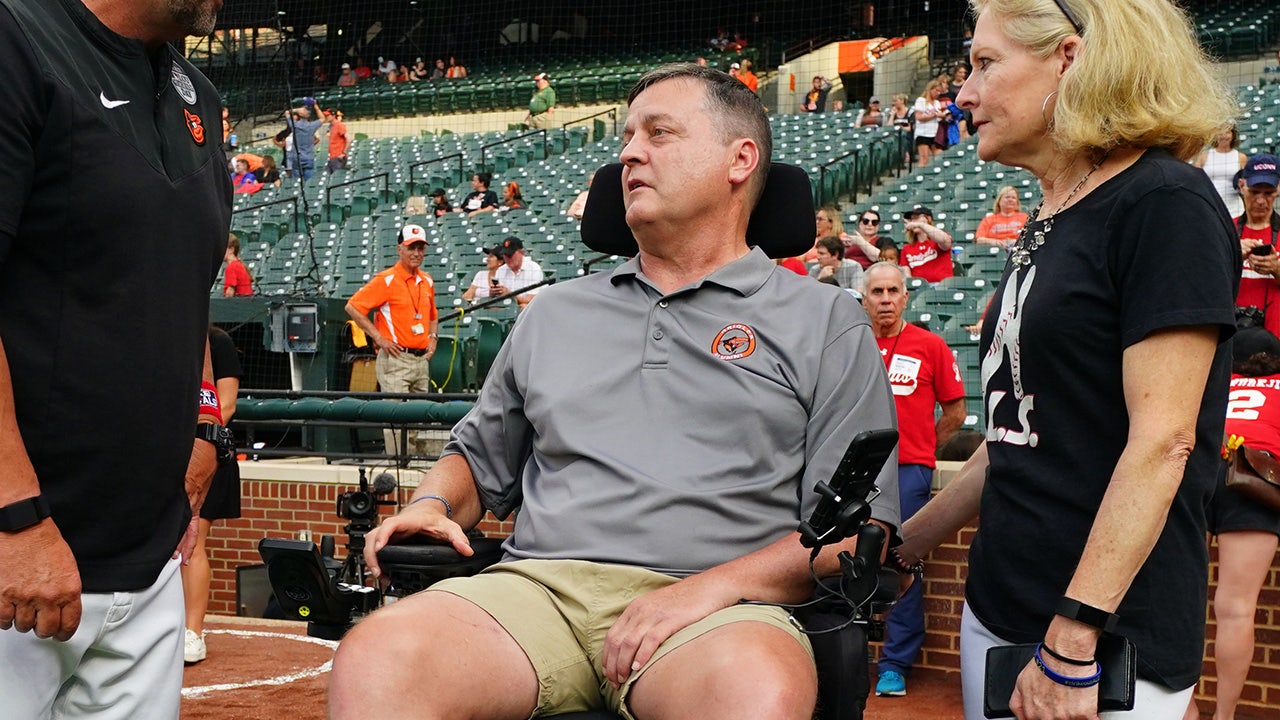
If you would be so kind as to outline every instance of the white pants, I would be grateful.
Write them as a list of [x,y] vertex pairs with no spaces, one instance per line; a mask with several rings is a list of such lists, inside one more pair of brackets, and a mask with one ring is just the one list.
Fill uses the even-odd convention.
[[179,715],[183,669],[182,647],[185,617],[179,560],[170,560],[153,586],[138,592],[86,593],[81,596],[83,612],[77,632],[66,642],[36,637],[33,632],[0,631],[0,717],[39,720],[54,718],[92,718],[96,720],[175,720]]
[[[986,651],[991,647],[1014,644],[993,634],[973,615],[966,603],[963,610],[960,641],[963,702],[966,720],[984,720],[983,709],[983,699]],[[1179,720],[1183,717],[1195,689],[1194,685],[1183,690],[1175,691],[1153,682],[1140,679],[1136,682],[1134,710],[1127,712],[1104,712],[1099,716],[1104,720]]]

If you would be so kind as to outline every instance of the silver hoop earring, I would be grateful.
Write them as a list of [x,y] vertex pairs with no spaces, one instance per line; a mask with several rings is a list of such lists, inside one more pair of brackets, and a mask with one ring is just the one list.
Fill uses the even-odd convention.
[[1042,103],[1041,115],[1046,125],[1051,128],[1053,125],[1052,118],[1046,117],[1045,114],[1049,101],[1057,95],[1058,91],[1056,90],[1051,92],[1047,95]]

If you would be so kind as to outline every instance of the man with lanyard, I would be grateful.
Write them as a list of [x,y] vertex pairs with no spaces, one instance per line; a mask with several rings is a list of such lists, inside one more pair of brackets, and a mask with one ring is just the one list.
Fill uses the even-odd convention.
[[[375,367],[378,381],[382,392],[403,393],[409,392],[430,393],[429,361],[436,349],[438,333],[438,313],[435,305],[433,279],[420,269],[425,255],[426,237],[424,229],[419,225],[407,224],[400,230],[397,251],[399,258],[396,264],[375,276],[351,298],[345,307],[346,312],[370,339],[378,351]],[[409,432],[407,452],[422,454],[425,439],[420,432]],[[398,433],[384,429],[386,452],[391,455],[400,454]],[[369,312],[374,312],[374,319],[370,321]]]
[[954,275],[951,253],[953,243],[952,236],[933,224],[933,213],[929,207],[917,206],[904,214],[904,228],[906,232],[906,243],[900,250],[901,265],[906,266],[912,276],[921,278],[932,284]]
[[[1276,243],[1277,233],[1280,229],[1280,216],[1273,208],[1277,195],[1277,186],[1280,182],[1277,157],[1270,154],[1257,154],[1248,158],[1238,180],[1241,195],[1244,199],[1245,213],[1234,221],[1239,233],[1243,263],[1241,280],[1237,298],[1238,318],[1263,327],[1280,336],[1280,305],[1275,302],[1280,296],[1280,258],[1277,254]],[[1256,318],[1256,312],[1263,313],[1263,319]]]
[[546,129],[552,126],[552,113],[557,99],[555,91],[550,87],[549,76],[545,73],[540,73],[534,76],[536,89],[530,100],[528,114],[523,123],[532,129]]
[[[863,304],[870,317],[874,334],[887,368],[897,412],[900,433],[898,479],[901,516],[906,519],[918,512],[931,496],[936,449],[956,433],[964,418],[964,387],[953,354],[941,337],[902,320],[908,300],[905,272],[900,266],[883,261],[871,265],[864,273]],[[888,615],[885,641],[878,667],[877,695],[901,696],[906,694],[905,680],[922,645],[925,632],[921,568],[905,566],[891,550],[886,562],[904,574],[917,573],[917,578]],[[941,406],[941,413],[935,422],[935,406]]]
[[[0,62],[10,75],[0,88],[6,119],[0,126],[0,704],[3,718],[118,718],[168,720],[179,716],[183,651],[183,595],[179,568],[196,546],[195,522],[217,460],[229,458],[235,449],[221,422],[207,346],[209,295],[227,244],[232,194],[218,132],[221,102],[214,86],[171,45],[188,35],[209,36],[215,25],[218,0],[0,0]],[[70,59],[76,62],[75,72],[53,72]]]

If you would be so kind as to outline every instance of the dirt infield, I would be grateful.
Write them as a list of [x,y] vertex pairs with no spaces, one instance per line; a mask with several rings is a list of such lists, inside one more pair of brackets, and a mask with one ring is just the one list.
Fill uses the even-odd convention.
[[181,718],[195,720],[308,720],[324,718],[326,686],[335,643],[307,637],[303,623],[280,621],[210,617],[205,635],[209,659],[185,668]]
[[[210,616],[206,625],[207,660],[185,668],[181,719],[186,720],[319,720],[324,718],[326,685],[335,643],[307,637],[303,623]],[[920,670],[911,677],[909,696],[901,698],[870,698],[866,718],[880,720],[916,720],[923,717],[938,720],[961,720],[959,675]]]

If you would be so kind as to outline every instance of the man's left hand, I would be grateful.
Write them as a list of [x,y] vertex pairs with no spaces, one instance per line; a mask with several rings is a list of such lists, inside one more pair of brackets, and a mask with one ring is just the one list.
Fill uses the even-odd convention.
[[663,588],[643,595],[632,601],[607,633],[603,648],[602,665],[605,678],[616,687],[620,686],[636,671],[649,661],[660,645],[678,631],[738,601],[731,588],[722,588],[715,580],[703,575],[695,575]]

